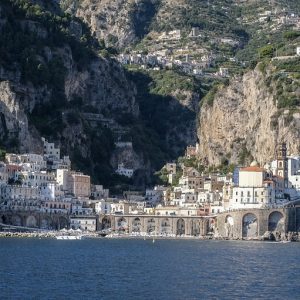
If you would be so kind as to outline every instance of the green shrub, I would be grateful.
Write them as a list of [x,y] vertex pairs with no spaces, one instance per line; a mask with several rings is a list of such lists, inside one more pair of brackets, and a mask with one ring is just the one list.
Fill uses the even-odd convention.
[[274,46],[270,45],[267,45],[263,47],[258,50],[258,51],[260,58],[269,58],[273,57],[273,55],[275,51],[275,50]]

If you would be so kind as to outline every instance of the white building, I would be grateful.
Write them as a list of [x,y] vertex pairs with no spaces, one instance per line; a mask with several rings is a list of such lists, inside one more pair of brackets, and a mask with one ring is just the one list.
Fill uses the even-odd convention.
[[238,209],[261,208],[271,206],[276,204],[275,192],[276,190],[276,182],[271,178],[269,178],[267,173],[265,169],[258,167],[257,163],[252,163],[250,167],[241,168],[239,172],[239,186],[233,188],[233,193],[232,197],[229,201],[229,209]]
[[197,202],[202,205],[207,204],[219,203],[220,202],[222,198],[221,199],[221,194],[218,192],[214,192],[206,190],[202,191],[201,190],[198,194],[198,197]]
[[222,77],[228,77],[229,76],[229,72],[228,68],[220,67],[219,70],[218,75]]
[[88,231],[92,232],[96,231],[97,227],[97,222],[96,217],[92,216],[85,216],[83,217],[72,217],[70,218],[71,228],[75,230],[78,229],[82,230],[83,231]]
[[125,168],[123,163],[122,163],[118,165],[118,169],[115,172],[120,175],[124,176],[129,177],[129,178],[133,176],[134,171],[133,169]]
[[179,211],[179,207],[175,206],[166,206],[158,205],[155,209],[155,215],[167,215],[165,216],[172,215],[178,215]]
[[46,213],[63,214],[69,214],[71,211],[71,205],[72,207],[71,199],[60,199],[56,200],[52,200],[44,201],[42,205],[41,211]]
[[42,140],[44,144],[44,155],[50,158],[52,158],[56,160],[59,160],[60,158],[60,148],[56,148],[54,144],[55,143],[50,143],[44,138],[42,138]]
[[42,139],[44,143],[44,159],[46,160],[47,164],[47,168],[48,168],[52,170],[62,169],[66,169],[70,170],[71,166],[71,162],[69,156],[64,156],[61,160],[60,155],[60,148],[56,148],[54,144],[55,143],[48,143],[48,141],[43,138]]
[[163,197],[163,193],[167,188],[168,187],[160,186],[155,186],[154,189],[146,189],[146,194],[145,198],[147,202],[152,204],[156,204],[162,201]]
[[23,154],[19,156],[20,158],[20,162],[22,165],[24,170],[28,171],[29,172],[38,172],[46,170],[47,166],[47,164],[42,155],[34,154]]
[[40,195],[41,195],[40,191],[38,187],[28,187],[17,185],[3,185],[1,188],[1,199],[4,200],[11,200],[15,199],[26,200],[31,200],[40,199]]
[[93,209],[89,207],[84,207],[82,203],[78,201],[76,203],[72,203],[71,209],[71,213],[74,215],[91,215],[93,213]]
[[112,202],[107,201],[103,199],[101,200],[99,200],[95,205],[95,210],[96,214],[109,214],[113,211],[112,210],[111,206]]
[[26,171],[22,171],[20,172],[16,172],[15,175],[15,180],[19,180],[21,181],[23,186],[34,187],[38,187],[45,186],[49,183],[55,183],[55,178],[54,174],[43,171],[35,172],[31,171],[31,172]]

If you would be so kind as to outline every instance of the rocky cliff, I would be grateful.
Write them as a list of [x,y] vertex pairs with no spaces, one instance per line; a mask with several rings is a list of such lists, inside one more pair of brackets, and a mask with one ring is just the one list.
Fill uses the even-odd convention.
[[[149,182],[151,175],[166,161],[182,153],[187,143],[196,141],[194,131],[190,134],[190,126],[194,128],[195,115],[183,104],[170,97],[150,94],[151,81],[142,79],[142,85],[137,89],[134,78],[112,58],[109,49],[104,48],[91,34],[87,26],[79,19],[66,14],[54,2],[34,1],[3,0],[0,4],[0,33],[1,39],[0,56],[0,147],[8,151],[21,152],[31,151],[40,153],[42,149],[41,140],[42,135],[62,147],[62,153],[71,155],[74,169],[81,170],[91,175],[94,181],[108,186],[120,182],[123,178],[115,178],[113,172],[124,156],[128,156],[133,168],[141,170],[140,175],[131,182],[141,186]],[[115,145],[117,141],[132,142],[132,148],[123,155]],[[178,119],[183,119],[189,125],[183,130],[177,130],[181,124]],[[186,130],[188,138],[182,133]]]
[[218,89],[212,101],[207,101],[203,104],[199,120],[198,137],[200,141],[200,156],[202,159],[207,158],[208,162],[215,165],[228,162],[238,163],[243,164],[248,162],[253,158],[262,164],[268,161],[274,157],[275,148],[278,143],[286,141],[290,154],[299,153],[300,147],[300,112],[296,109],[279,109],[277,103],[276,98],[271,85],[266,85],[266,75],[264,75],[257,69],[246,73],[242,78],[233,78],[228,86],[224,86]]
[[140,0],[136,1],[130,0],[91,0],[75,1],[61,0],[61,6],[68,12],[75,14],[86,22],[90,26],[91,30],[99,40],[105,40],[106,45],[121,48],[131,45],[138,41],[147,31],[152,18],[156,11],[157,0]]
[[[114,148],[114,129],[107,129],[108,123],[113,124],[116,129],[122,129],[115,120],[124,114],[136,119],[139,115],[139,107],[135,100],[135,85],[128,80],[124,71],[118,63],[108,57],[98,56],[96,52],[99,48],[92,48],[93,41],[81,22],[75,19],[68,19],[56,6],[56,11],[44,9],[32,2],[11,1],[7,0],[0,4],[1,20],[0,34],[3,42],[0,48],[0,110],[1,114],[0,131],[1,146],[8,151],[23,152],[31,151],[42,153],[41,135],[59,144],[65,154],[70,154],[74,162],[74,167],[85,171],[92,175],[96,182],[101,180],[104,174],[111,174],[109,160]],[[102,167],[102,175],[99,171]]]

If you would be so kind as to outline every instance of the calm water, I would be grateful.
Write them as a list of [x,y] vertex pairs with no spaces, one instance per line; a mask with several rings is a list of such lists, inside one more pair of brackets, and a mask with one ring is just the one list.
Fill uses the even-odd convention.
[[0,239],[0,299],[187,299],[300,299],[300,243],[279,244],[252,242],[235,242],[180,240],[158,240],[153,244],[151,240],[111,240],[107,239],[72,241],[25,239]]

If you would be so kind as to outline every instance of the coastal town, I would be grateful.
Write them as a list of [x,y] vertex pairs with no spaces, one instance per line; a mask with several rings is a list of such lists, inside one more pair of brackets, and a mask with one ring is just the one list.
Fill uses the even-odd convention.
[[[163,69],[176,70],[188,75],[200,78],[213,78],[218,79],[227,78],[234,74],[234,70],[238,67],[245,67],[249,62],[245,60],[239,60],[231,54],[242,45],[242,41],[232,36],[208,36],[206,32],[198,27],[192,27],[190,32],[178,29],[161,32],[152,32],[149,38],[149,42],[146,41],[141,45],[135,49],[126,49],[126,51],[119,54],[116,58],[121,64],[144,70],[151,70],[158,71]],[[260,12],[258,16],[254,19],[243,17],[238,18],[237,22],[249,25],[256,25],[262,29],[271,24],[271,32],[275,32],[286,26],[290,26],[295,30],[299,30],[300,26],[300,16],[293,11],[277,10],[267,10]],[[224,48],[228,49],[228,53],[224,54],[219,48]],[[224,11],[228,13],[225,6]]]
[[[122,196],[113,196],[101,185],[92,185],[90,176],[71,170],[71,162],[68,156],[61,157],[59,147],[43,138],[44,148],[44,154],[25,153],[21,154],[6,153],[1,164],[1,199],[0,197],[1,225],[8,224],[17,228],[39,228],[45,230],[69,229],[92,233],[98,232],[108,234],[131,234],[135,236],[150,234],[154,234],[166,236],[201,235],[201,221],[196,227],[186,230],[184,218],[189,218],[193,220],[202,220],[205,227],[204,235],[214,230],[214,218],[220,214],[257,209],[282,209],[286,206],[300,199],[300,157],[296,155],[289,156],[286,144],[282,143],[277,146],[275,158],[261,167],[255,160],[249,166],[235,166],[233,173],[223,174],[216,172],[203,173],[195,167],[187,166],[183,163],[167,163],[161,170],[169,184],[159,185],[149,188],[145,192],[137,191],[124,191]],[[197,159],[199,146],[187,146],[184,159],[188,161]],[[48,218],[38,219],[34,214],[41,214],[63,218],[64,222],[57,226]],[[119,166],[116,172],[124,176],[131,177],[133,171]],[[277,211],[275,227],[282,226],[283,216]],[[256,218],[249,214],[247,224],[256,223]],[[175,234],[170,223],[171,218],[176,218]],[[23,212],[27,216],[24,221],[21,216]],[[225,223],[230,225],[231,219],[226,219]],[[145,225],[145,218],[149,219]]]

